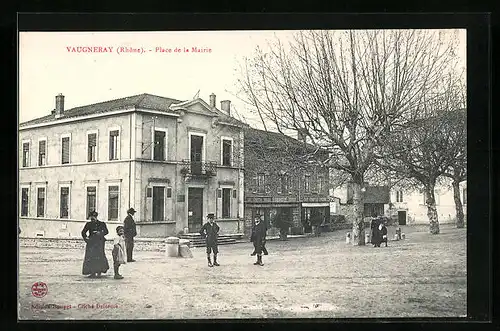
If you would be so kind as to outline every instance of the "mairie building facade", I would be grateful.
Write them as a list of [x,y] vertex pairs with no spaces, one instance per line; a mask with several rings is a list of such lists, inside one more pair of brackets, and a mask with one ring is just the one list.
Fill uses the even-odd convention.
[[123,222],[129,207],[135,208],[139,237],[161,237],[199,231],[207,213],[215,213],[223,234],[243,233],[244,196],[243,145],[245,125],[230,116],[230,100],[221,101],[220,109],[216,107],[216,97],[212,94],[208,103],[201,99],[184,101],[146,94],[143,94],[65,110],[63,94],[56,96],[56,108],[43,117],[19,124],[19,219],[23,237],[79,237],[90,211],[97,210],[99,219],[106,222],[110,231]]

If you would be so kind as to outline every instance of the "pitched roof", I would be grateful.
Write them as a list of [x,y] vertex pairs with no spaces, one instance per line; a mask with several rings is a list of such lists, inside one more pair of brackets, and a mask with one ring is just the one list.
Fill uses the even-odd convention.
[[[103,113],[115,110],[128,108],[131,107],[143,108],[160,111],[163,111],[167,113],[174,113],[169,108],[170,104],[181,102],[181,101],[174,99],[162,97],[145,93],[141,94],[88,105],[72,108],[64,111],[64,116],[61,118],[74,118],[87,115]],[[56,120],[55,113],[19,124],[21,127],[31,125],[44,123],[54,121]]]

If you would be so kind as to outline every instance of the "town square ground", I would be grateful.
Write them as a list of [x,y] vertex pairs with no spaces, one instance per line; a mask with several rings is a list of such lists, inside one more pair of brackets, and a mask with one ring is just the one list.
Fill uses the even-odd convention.
[[[107,276],[97,279],[88,279],[80,274],[84,252],[80,250],[21,247],[19,254],[19,320],[67,319],[90,320],[159,319],[305,318],[450,317],[466,316],[466,229],[456,229],[451,226],[442,226],[440,235],[429,235],[426,227],[402,227],[407,239],[399,241],[389,241],[388,247],[375,248],[370,245],[356,247],[345,243],[345,231],[324,233],[319,237],[294,238],[287,241],[268,241],[269,256],[264,256],[264,266],[255,266],[250,242],[220,246],[220,267],[207,268],[205,248],[192,248],[194,258],[166,258],[164,252],[138,251],[136,255],[137,262],[127,264],[120,269],[125,279],[114,281],[111,268]],[[31,289],[34,282],[43,282],[47,285],[48,293],[40,298],[33,296]],[[389,227],[389,238],[393,237],[395,229]],[[111,265],[111,252],[106,252]]]

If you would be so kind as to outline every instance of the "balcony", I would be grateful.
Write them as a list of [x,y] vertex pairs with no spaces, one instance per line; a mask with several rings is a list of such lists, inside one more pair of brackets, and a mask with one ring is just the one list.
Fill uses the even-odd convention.
[[217,163],[212,161],[204,162],[199,161],[195,162],[188,160],[183,160],[181,163],[181,174],[185,177],[198,177],[205,178],[212,177],[216,176],[217,172]]

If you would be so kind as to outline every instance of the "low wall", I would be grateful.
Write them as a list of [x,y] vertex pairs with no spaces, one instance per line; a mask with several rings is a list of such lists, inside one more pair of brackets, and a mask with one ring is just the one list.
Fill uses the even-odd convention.
[[[81,238],[81,232],[88,220],[71,220],[63,219],[41,218],[29,218],[21,217],[19,220],[19,226],[22,232],[21,235],[28,237],[66,238]],[[114,235],[116,227],[124,224],[121,222],[105,222],[109,231],[110,235]]]
[[178,231],[181,231],[176,228],[176,222],[155,222],[153,223],[137,223],[138,238],[165,238],[171,236],[176,236]]
[[[19,237],[19,243],[20,247],[54,248],[65,249],[78,249],[85,250],[85,243],[83,239],[67,238],[37,238]],[[134,242],[134,251],[165,251],[165,238],[147,238],[149,239],[136,238]],[[105,249],[108,251],[112,250],[113,246],[113,239],[107,238],[105,245]]]

